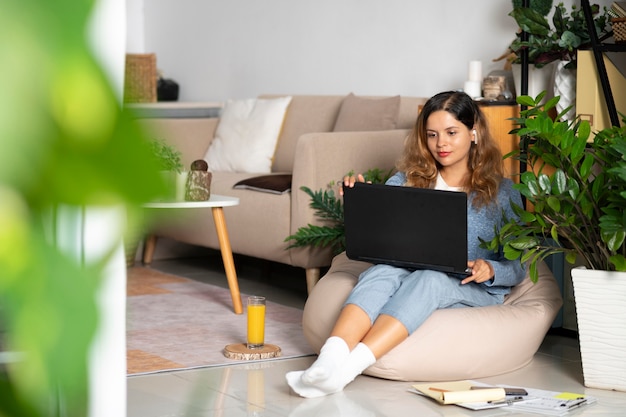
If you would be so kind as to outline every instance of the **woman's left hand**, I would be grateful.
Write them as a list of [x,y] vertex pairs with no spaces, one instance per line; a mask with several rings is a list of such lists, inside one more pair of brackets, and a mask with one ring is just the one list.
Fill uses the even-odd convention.
[[460,282],[463,284],[471,282],[481,283],[492,279],[495,273],[490,263],[482,259],[478,259],[474,261],[468,261],[468,267],[472,269],[472,274]]

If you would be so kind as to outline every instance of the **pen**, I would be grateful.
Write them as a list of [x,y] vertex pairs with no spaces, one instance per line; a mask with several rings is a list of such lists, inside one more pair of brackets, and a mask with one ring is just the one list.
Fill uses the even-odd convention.
[[429,387],[428,389],[433,391],[440,392],[448,392],[450,391],[445,389],[433,387]]
[[579,407],[585,404],[587,400],[583,398],[582,399],[578,399],[578,401],[572,403],[566,404],[564,404],[562,405],[567,407],[567,410],[571,410],[571,409]]
[[523,401],[525,397],[519,396],[518,396],[511,399],[507,399],[498,401],[489,401],[486,403],[493,405],[509,405],[516,402]]

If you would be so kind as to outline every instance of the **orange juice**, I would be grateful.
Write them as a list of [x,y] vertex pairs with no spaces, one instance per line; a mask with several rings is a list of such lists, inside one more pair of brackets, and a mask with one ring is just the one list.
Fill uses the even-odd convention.
[[[247,342],[248,348],[258,348],[263,347],[264,341],[265,319],[265,304],[254,304],[248,303],[247,310]],[[266,301],[263,298],[263,303]]]

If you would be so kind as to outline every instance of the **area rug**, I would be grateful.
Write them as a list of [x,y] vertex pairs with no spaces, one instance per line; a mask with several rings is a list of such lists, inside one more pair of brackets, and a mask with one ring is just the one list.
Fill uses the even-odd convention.
[[[236,315],[233,311],[230,293],[227,289],[164,273],[149,268],[135,267],[128,269],[127,288],[127,374],[132,375],[240,363],[224,356],[223,350],[226,345],[246,342],[246,314]],[[313,354],[302,333],[302,310],[274,303],[268,296],[266,310],[266,343],[277,345],[282,349],[280,359],[304,356]],[[241,294],[244,301],[247,295]]]

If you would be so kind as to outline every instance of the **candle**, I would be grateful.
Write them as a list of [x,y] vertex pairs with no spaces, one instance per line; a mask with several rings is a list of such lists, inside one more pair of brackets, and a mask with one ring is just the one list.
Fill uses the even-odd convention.
[[468,80],[471,81],[476,81],[481,82],[483,77],[482,76],[482,65],[481,61],[470,61],[469,64],[469,73]]
[[253,296],[249,296],[247,304],[247,347],[250,349],[259,349],[263,348],[264,344],[265,316],[266,301],[265,297]]
[[469,80],[471,81],[466,81],[464,85],[464,92],[474,99],[480,97],[481,97],[481,82],[479,81],[473,81]]

